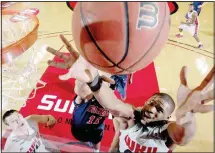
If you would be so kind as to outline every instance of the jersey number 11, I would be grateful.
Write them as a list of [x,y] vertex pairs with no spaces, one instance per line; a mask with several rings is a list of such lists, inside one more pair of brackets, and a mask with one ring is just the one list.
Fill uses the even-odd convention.
[[102,118],[102,117],[95,118],[97,117],[93,115],[91,115],[88,122],[86,123],[89,124],[99,124],[99,123]]

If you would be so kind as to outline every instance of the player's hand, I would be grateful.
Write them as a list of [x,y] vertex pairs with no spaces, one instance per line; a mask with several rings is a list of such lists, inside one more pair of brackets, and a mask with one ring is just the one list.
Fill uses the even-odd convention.
[[64,62],[48,61],[48,65],[51,66],[64,69],[69,69],[69,71],[67,74],[59,76],[59,79],[63,80],[67,80],[71,78],[74,78],[80,80],[78,81],[87,82],[91,82],[95,77],[98,73],[97,69],[95,68],[86,61],[83,57],[79,55],[79,53],[75,51],[71,45],[63,35],[60,35],[60,39],[62,40],[70,54],[71,55],[67,56],[64,54],[50,47],[47,47],[47,51],[55,55],[64,60]]
[[[67,49],[70,53],[70,55],[68,56],[50,47],[47,47],[47,51],[55,55],[64,60],[64,62],[48,61],[48,65],[51,66],[64,69],[69,69],[68,73],[64,75],[59,76],[59,79],[62,80],[67,80],[71,78],[74,78],[82,82],[86,82],[85,83],[93,81],[93,80],[96,76],[98,74],[98,70],[95,68],[90,64],[81,56],[74,49],[71,45],[63,35],[60,35],[60,38],[63,42]],[[114,80],[103,75],[103,76],[100,77],[104,80],[103,81],[113,84],[116,82]]]
[[48,61],[48,65],[51,66],[63,69],[69,69],[75,62],[79,57],[79,53],[75,51],[73,47],[71,45],[66,39],[63,35],[58,36],[60,37],[61,41],[63,41],[63,42],[67,49],[70,53],[70,55],[68,56],[50,47],[46,47],[48,48],[46,50],[54,55],[55,55],[63,60],[65,61],[63,62],[58,62],[51,60]]
[[56,120],[52,115],[48,115],[48,121],[46,123],[46,127],[51,128],[56,124]]
[[199,5],[198,8],[202,8],[202,5]]
[[211,96],[211,94],[208,94],[209,92],[204,93],[205,90],[210,87],[213,81],[214,73],[214,66],[205,78],[201,83],[201,84],[194,89],[192,90],[188,87],[187,78],[187,68],[184,66],[181,70],[180,74],[180,78],[181,84],[179,87],[177,95],[178,108],[176,112],[176,118],[178,119],[184,116],[188,112],[193,112],[206,113],[212,111],[213,111],[213,105],[203,105],[206,104],[201,102],[207,102],[214,99],[214,96]]

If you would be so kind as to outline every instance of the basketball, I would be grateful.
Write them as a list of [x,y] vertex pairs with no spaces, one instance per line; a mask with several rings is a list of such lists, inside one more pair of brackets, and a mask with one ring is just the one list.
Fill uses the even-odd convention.
[[84,58],[94,66],[100,70],[113,74],[125,74],[140,70],[150,64],[161,51],[168,38],[168,35],[170,27],[170,13],[168,5],[166,2],[95,2],[79,2],[74,9],[72,23],[72,30],[73,36],[77,49]]

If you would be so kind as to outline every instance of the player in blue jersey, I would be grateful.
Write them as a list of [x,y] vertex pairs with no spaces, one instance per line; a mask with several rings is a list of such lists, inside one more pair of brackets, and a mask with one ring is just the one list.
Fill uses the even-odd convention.
[[200,1],[196,1],[192,3],[194,7],[194,10],[197,12],[198,16],[199,16],[204,2]]
[[[71,131],[74,137],[78,140],[82,142],[88,142],[93,145],[92,146],[94,150],[94,152],[99,152],[100,150],[100,143],[103,137],[104,127],[104,122],[106,118],[109,114],[109,112],[100,105],[93,95],[92,91],[90,89],[86,84],[76,80],[75,82],[75,86],[74,91],[76,95],[73,101],[75,106],[72,117]],[[49,66],[53,66],[59,68],[66,69],[70,67],[73,63],[69,63],[72,59],[69,58],[72,56],[67,56],[58,52],[51,48],[46,49],[51,53],[66,61],[69,61],[67,65],[53,61],[48,61]],[[78,53],[73,51],[75,50],[72,47],[65,38],[61,35],[60,36],[61,40],[64,42],[66,47],[71,54],[75,57]],[[111,83],[115,83],[112,79],[112,82],[106,82]]]
[[75,106],[72,118],[72,122],[71,129],[73,136],[78,140],[84,142],[89,142],[91,143],[94,150],[94,152],[99,152],[100,148],[100,141],[101,141],[103,137],[104,127],[104,122],[106,118],[109,114],[109,112],[102,107],[95,98],[87,85],[76,80],[75,83],[75,88],[74,90],[77,95],[74,99],[73,103],[74,102]]

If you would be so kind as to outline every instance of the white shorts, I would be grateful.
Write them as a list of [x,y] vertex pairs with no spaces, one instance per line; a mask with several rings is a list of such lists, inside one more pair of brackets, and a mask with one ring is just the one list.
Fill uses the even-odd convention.
[[188,32],[193,36],[198,33],[198,27],[200,26],[196,25],[190,25],[190,26],[185,24],[181,24],[179,27],[180,29],[184,29],[183,30]]

